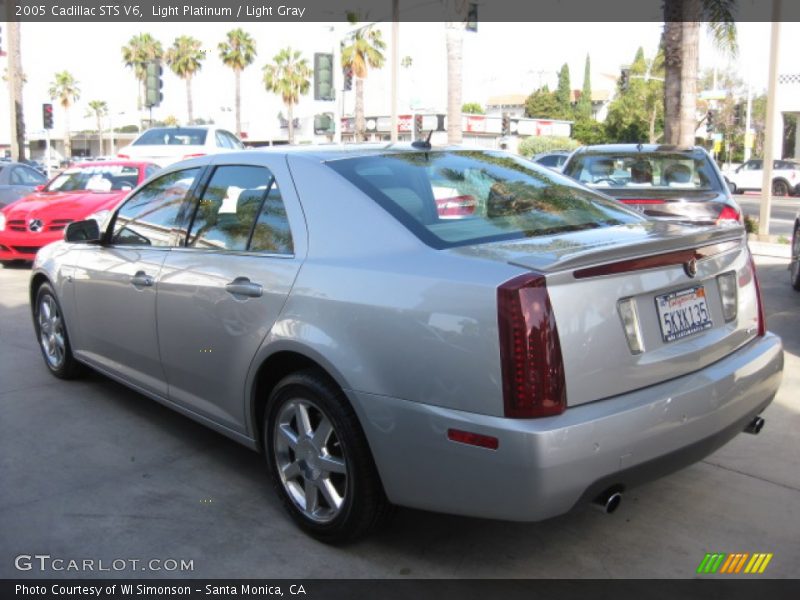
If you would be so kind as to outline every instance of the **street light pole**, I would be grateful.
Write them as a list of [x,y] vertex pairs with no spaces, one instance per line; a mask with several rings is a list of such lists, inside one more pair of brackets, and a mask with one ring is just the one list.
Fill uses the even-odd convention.
[[769,239],[769,222],[771,211],[773,160],[773,138],[776,133],[775,128],[776,105],[775,98],[778,75],[778,55],[780,35],[780,0],[772,0],[772,21],[770,47],[770,56],[765,131],[763,172],[762,183],[762,199],[760,208],[759,237],[765,241]]
[[398,79],[399,47],[399,0],[392,0],[392,37],[391,60],[391,116],[390,125],[391,129],[390,136],[390,141],[395,144],[398,140]]

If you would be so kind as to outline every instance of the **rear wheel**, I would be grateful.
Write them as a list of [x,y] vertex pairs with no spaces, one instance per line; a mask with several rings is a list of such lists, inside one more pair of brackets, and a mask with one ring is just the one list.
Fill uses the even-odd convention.
[[785,181],[781,180],[774,180],[772,186],[772,194],[775,196],[781,196],[781,197],[789,195],[789,186]]
[[794,229],[792,243],[790,270],[790,275],[791,283],[794,289],[800,291],[800,223],[796,223]]
[[34,326],[45,363],[52,374],[63,379],[72,379],[79,375],[83,369],[82,365],[73,357],[62,310],[54,292],[49,283],[43,283],[37,290],[34,313]]
[[389,508],[367,443],[356,416],[343,393],[326,378],[315,371],[308,370],[289,375],[276,386],[268,402],[264,426],[264,446],[275,489],[292,518],[304,531],[323,542],[336,543],[351,541],[366,534],[384,520]]

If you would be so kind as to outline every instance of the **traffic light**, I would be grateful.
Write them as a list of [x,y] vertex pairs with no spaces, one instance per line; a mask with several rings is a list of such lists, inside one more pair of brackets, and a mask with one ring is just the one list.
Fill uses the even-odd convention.
[[333,54],[327,53],[314,53],[314,100],[333,101],[335,96],[333,80]]
[[622,90],[628,90],[630,81],[630,69],[628,68],[621,69],[620,85]]
[[348,91],[352,90],[353,82],[353,72],[351,67],[347,66],[343,68],[343,90]]
[[414,139],[421,139],[422,137],[423,117],[420,113],[414,116]]
[[741,103],[734,105],[734,112],[733,117],[734,125],[738,126],[742,124],[744,120],[744,112],[745,106]]
[[53,105],[49,103],[44,103],[42,106],[43,129],[53,129]]
[[504,113],[502,116],[501,125],[501,135],[505,137],[506,136],[510,135],[510,117],[508,113]]
[[471,32],[477,32],[478,28],[478,3],[469,3],[465,24],[465,30]]
[[706,117],[706,130],[709,135],[715,131],[714,125],[714,120],[715,114],[713,110],[708,110]]
[[158,60],[152,60],[147,62],[146,71],[146,76],[145,85],[146,89],[145,100],[145,106],[149,108],[160,105],[164,95],[161,91],[163,84],[162,78],[163,74],[163,68]]

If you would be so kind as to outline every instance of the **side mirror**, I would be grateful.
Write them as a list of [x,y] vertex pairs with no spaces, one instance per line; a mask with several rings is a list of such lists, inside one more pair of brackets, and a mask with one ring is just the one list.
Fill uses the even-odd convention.
[[35,186],[34,190],[37,192],[40,192],[44,190],[45,186],[45,184],[42,184]]
[[66,229],[64,239],[68,242],[76,243],[85,242],[98,242],[101,238],[98,222],[93,219],[89,219],[69,223]]

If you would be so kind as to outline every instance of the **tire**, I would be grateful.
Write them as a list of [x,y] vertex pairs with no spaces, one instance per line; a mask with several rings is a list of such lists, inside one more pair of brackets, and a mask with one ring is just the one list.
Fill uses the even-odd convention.
[[791,252],[790,275],[791,284],[795,290],[800,291],[800,223],[796,223],[794,228],[792,240]]
[[781,180],[774,180],[772,184],[772,192],[773,196],[777,196],[782,197],[789,195],[789,186],[785,181]]
[[74,379],[84,372],[84,366],[73,357],[62,310],[56,296],[49,283],[43,283],[37,291],[33,316],[36,335],[45,364],[53,375],[62,379]]
[[287,376],[274,388],[267,405],[263,430],[265,452],[274,487],[284,506],[298,526],[311,536],[325,543],[337,544],[353,541],[367,534],[385,521],[391,507],[385,495],[365,437],[355,414],[341,390],[316,370],[305,370]]

